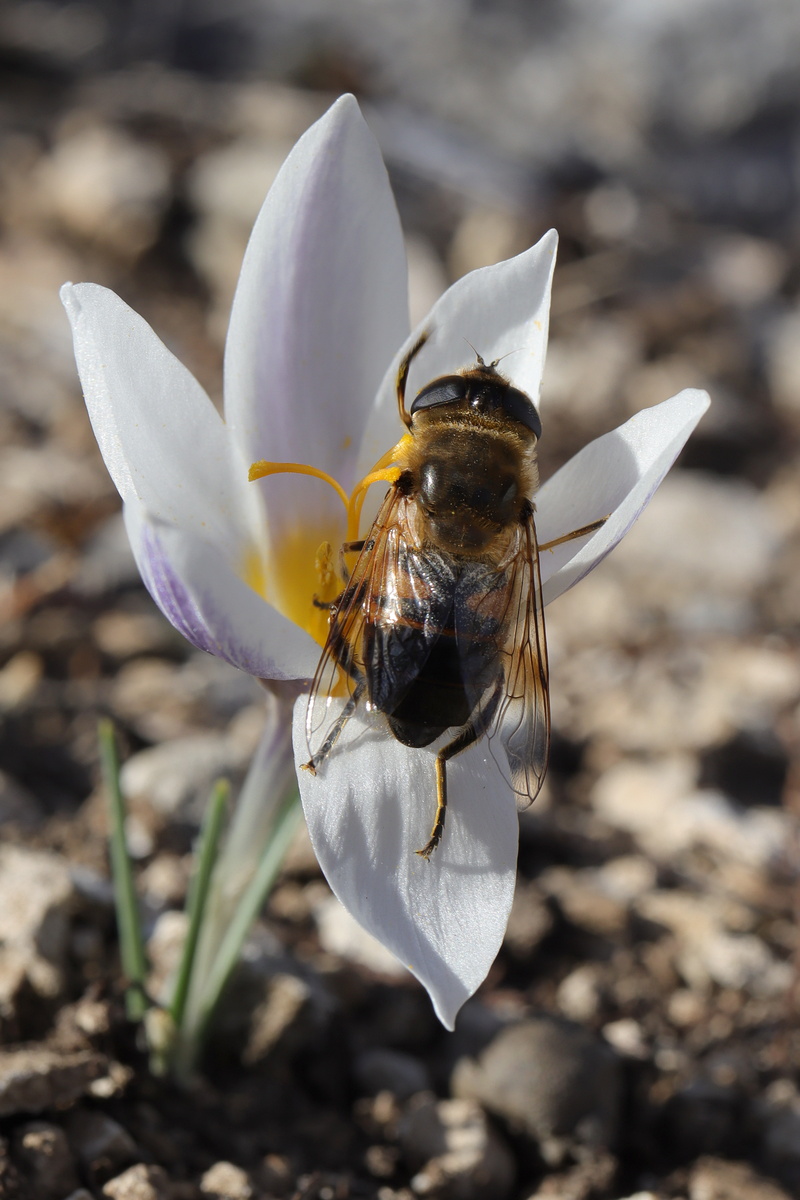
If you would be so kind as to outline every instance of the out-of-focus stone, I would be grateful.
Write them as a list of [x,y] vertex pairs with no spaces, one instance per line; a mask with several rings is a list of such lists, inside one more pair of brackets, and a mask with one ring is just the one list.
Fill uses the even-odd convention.
[[188,918],[186,912],[169,909],[158,916],[147,943],[147,953],[151,968],[147,983],[148,991],[158,1000],[164,1003],[168,1003],[170,988],[179,964],[188,928]]
[[170,1190],[169,1181],[165,1171],[159,1165],[147,1165],[139,1163],[107,1182],[103,1188],[103,1195],[113,1200],[169,1200]]
[[732,899],[695,894],[681,889],[654,892],[641,898],[637,905],[639,914],[672,930],[678,937],[676,962],[681,974],[692,987],[706,991],[712,982],[724,988],[745,989],[759,996],[781,995],[788,989],[792,976],[791,964],[778,961],[764,941],[749,931],[755,922],[755,915],[748,907]]
[[599,1013],[603,995],[603,987],[601,977],[602,968],[596,964],[584,963],[576,968],[561,981],[557,993],[558,1010],[567,1018],[580,1023],[585,1023],[594,1019]]
[[59,1200],[76,1187],[78,1182],[69,1145],[63,1130],[58,1126],[42,1121],[36,1121],[25,1125],[16,1133],[15,1144],[16,1156],[29,1179],[37,1200]]
[[[0,712],[10,712],[29,702],[33,697],[44,673],[44,664],[41,656],[28,651],[20,651],[9,659],[0,671]],[[4,774],[2,779],[8,778]]]
[[505,936],[504,945],[516,959],[527,961],[553,928],[553,917],[541,889],[534,883],[520,880],[516,888]]
[[511,1127],[534,1138],[547,1162],[558,1165],[571,1144],[580,1143],[597,1146],[613,1146],[617,1136],[622,1083],[620,1061],[611,1048],[579,1025],[549,1017],[539,1017],[503,1029],[476,1059],[460,1059],[452,1075],[453,1094],[476,1100],[490,1112],[505,1119]]
[[210,1200],[251,1200],[254,1194],[252,1185],[246,1172],[232,1163],[225,1161],[220,1161],[207,1170],[202,1177],[200,1183],[200,1194]]
[[91,1083],[101,1077],[107,1066],[105,1059],[96,1053],[85,1051],[62,1054],[46,1048],[34,1048],[0,1051],[0,1117],[66,1107],[89,1089]]
[[537,882],[544,892],[555,898],[567,919],[576,926],[597,935],[616,935],[624,928],[627,920],[626,904],[607,892],[602,886],[596,874],[590,871],[576,871],[561,867],[553,867],[542,873]]
[[780,1079],[771,1083],[753,1105],[753,1114],[756,1126],[760,1132],[762,1160],[767,1171],[787,1184],[795,1195],[800,1189],[800,1094],[792,1081]]
[[277,971],[271,974],[268,981],[265,998],[257,1004],[250,1016],[247,1043],[242,1057],[244,1062],[249,1065],[258,1062],[278,1047],[285,1055],[294,1052],[309,1033],[314,1023],[314,1010],[312,989],[307,982],[295,975]]
[[385,1048],[376,1047],[357,1055],[354,1066],[354,1076],[362,1092],[372,1096],[386,1090],[403,1102],[416,1093],[428,1090],[431,1085],[430,1075],[424,1063],[409,1054]]
[[35,174],[35,202],[41,215],[65,228],[68,232],[126,259],[135,259],[155,241],[170,192],[170,174],[167,159],[157,147],[135,140],[120,130],[93,121],[80,125],[73,121],[71,128],[66,127],[51,153],[39,165]]
[[379,942],[362,928],[334,896],[328,896],[316,909],[315,916],[321,944],[326,951],[380,974],[395,977],[405,976],[407,972],[400,962]]
[[603,1035],[607,1042],[622,1056],[635,1059],[646,1059],[649,1055],[649,1050],[641,1024],[633,1018],[627,1017],[605,1024],[602,1029]]
[[28,828],[38,825],[42,820],[44,815],[42,807],[36,797],[11,777],[4,772],[0,770],[0,825],[9,822]]
[[708,1157],[701,1159],[691,1167],[688,1185],[688,1200],[790,1200],[790,1195],[774,1182],[757,1174],[749,1164]]
[[69,923],[75,899],[74,887],[66,861],[54,854],[7,845],[0,848],[0,894],[4,898],[0,910],[0,945],[27,955],[26,970],[33,988],[43,996],[56,996],[62,986],[62,968],[69,939]]
[[169,853],[160,853],[139,874],[138,885],[141,893],[153,908],[160,909],[181,905],[185,898],[193,866],[191,854],[182,856]]
[[721,298],[737,306],[747,308],[760,303],[774,295],[786,272],[788,264],[786,256],[775,242],[738,233],[716,238],[710,243],[706,264],[707,276]]
[[158,813],[167,816],[193,812],[202,813],[215,779],[239,774],[246,768],[248,757],[232,747],[226,734],[209,731],[203,734],[185,737],[143,750],[133,756],[123,765],[120,777],[123,792],[129,799],[142,798]]
[[723,1153],[730,1148],[735,1131],[741,1097],[736,1088],[719,1084],[699,1077],[677,1091],[670,1099],[666,1107],[665,1116],[671,1135],[681,1156],[686,1159],[694,1158],[701,1154]]
[[657,861],[673,861],[678,854],[703,845],[721,856],[756,866],[766,867],[781,856],[787,835],[787,819],[782,811],[765,808],[737,809],[720,792],[696,789],[696,767],[691,759],[673,756],[650,763],[622,762],[601,775],[593,789],[592,800],[596,812],[613,826],[633,835],[644,850]]
[[[595,1200],[595,1197],[609,1195],[617,1169],[617,1162],[613,1155],[606,1152],[597,1151],[584,1155],[578,1164],[556,1174],[548,1174],[534,1193],[529,1196],[526,1200]],[[653,1195],[653,1200],[659,1199]]]
[[410,1170],[416,1171],[411,1185],[415,1195],[450,1195],[456,1200],[502,1200],[509,1195],[514,1182],[515,1164],[509,1149],[490,1125],[478,1104],[466,1099],[438,1100],[430,1095],[421,1095],[412,1100],[401,1121],[399,1134],[402,1151]]
[[[636,582],[637,599],[659,609],[667,607],[671,622],[687,629],[730,628],[735,632],[749,624],[753,581],[765,578],[780,543],[781,530],[767,503],[755,488],[743,482],[692,472],[674,471],[666,478],[643,515],[617,547],[613,561],[615,573]],[[723,615],[727,624],[719,624]]]
[[93,629],[98,648],[104,653],[116,659],[125,659],[138,655],[159,653],[171,649],[176,643],[176,634],[164,617],[156,611],[144,612],[129,612],[117,609],[102,613],[94,623]]
[[551,339],[543,381],[541,403],[543,409],[558,414],[559,420],[569,422],[588,436],[600,431],[597,417],[608,419],[609,410],[616,403],[627,377],[640,359],[640,347],[635,331],[627,319],[608,319],[582,322],[573,335]]
[[767,344],[766,366],[772,401],[780,413],[795,425],[800,424],[800,309],[796,308],[781,316],[773,322]]
[[67,1126],[69,1141],[83,1164],[94,1172],[110,1172],[137,1158],[137,1147],[132,1137],[120,1124],[101,1112],[79,1109],[69,1115]]

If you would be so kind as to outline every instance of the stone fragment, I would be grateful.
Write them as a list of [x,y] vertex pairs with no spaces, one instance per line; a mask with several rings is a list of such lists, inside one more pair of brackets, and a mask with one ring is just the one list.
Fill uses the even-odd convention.
[[83,1164],[94,1172],[103,1171],[107,1174],[136,1158],[138,1150],[133,1139],[124,1127],[100,1111],[78,1109],[69,1116],[66,1128],[70,1143]]
[[580,1162],[556,1174],[549,1174],[527,1200],[596,1200],[597,1196],[608,1196],[617,1170],[617,1160],[609,1153],[596,1151],[582,1158]]
[[753,1106],[753,1115],[760,1132],[762,1161],[767,1171],[783,1181],[795,1192],[800,1191],[800,1094],[793,1082],[779,1078],[769,1085]]
[[69,233],[99,244],[101,248],[128,259],[135,258],[151,245],[157,236],[162,214],[169,198],[170,183],[168,162],[163,153],[155,147],[133,139],[120,130],[102,124],[87,124],[82,127],[66,129],[50,154],[40,164],[35,177],[36,189],[35,200],[43,215],[64,227]]
[[140,1163],[133,1166],[118,1176],[108,1181],[103,1188],[103,1195],[115,1200],[169,1200],[170,1187],[167,1175],[161,1166]]
[[202,812],[215,780],[242,771],[247,763],[245,757],[233,750],[230,739],[224,733],[209,732],[180,738],[138,752],[123,765],[120,778],[124,793],[129,799],[142,798],[161,816],[186,815],[189,810]]
[[31,1047],[13,1050],[0,1050],[0,1117],[28,1112],[35,1113],[48,1109],[65,1107],[87,1091],[94,1080],[99,1079],[108,1067],[103,1056],[90,1051],[62,1053],[43,1047]]
[[36,797],[5,772],[0,770],[0,825],[9,822],[26,827],[33,827],[39,824],[43,818],[43,810]]
[[23,1126],[17,1133],[15,1140],[15,1151],[17,1159],[31,1183],[36,1200],[58,1200],[77,1187],[78,1182],[71,1152],[65,1133],[59,1126],[42,1121],[36,1121]]
[[524,961],[529,959],[553,928],[553,917],[541,889],[534,883],[520,880],[516,888],[505,936],[504,945],[514,958]]
[[0,894],[4,898],[0,910],[0,945],[17,950],[26,957],[26,972],[34,989],[41,995],[51,997],[59,993],[62,983],[62,967],[69,940],[69,922],[75,897],[73,884],[67,862],[59,856],[43,851],[34,851],[11,845],[0,846]]
[[211,1200],[251,1200],[254,1194],[253,1188],[246,1172],[232,1163],[225,1161],[219,1161],[205,1172],[200,1181],[200,1193]]
[[358,1054],[354,1064],[354,1075],[360,1089],[368,1095],[376,1095],[380,1092],[388,1091],[400,1101],[404,1101],[416,1093],[429,1089],[431,1085],[429,1073],[423,1062],[409,1054],[382,1047],[376,1047]]
[[593,963],[584,963],[577,967],[559,983],[557,994],[558,1009],[563,1016],[580,1023],[587,1023],[598,1015],[603,997],[602,968]]
[[172,985],[179,965],[188,928],[188,915],[183,911],[169,909],[159,914],[147,943],[147,954],[150,967],[147,982],[148,992],[162,1004],[169,1005]]
[[776,1183],[757,1174],[748,1163],[734,1162],[711,1157],[701,1159],[691,1168],[688,1187],[688,1200],[790,1200],[790,1195]]
[[764,941],[749,931],[756,919],[751,909],[730,897],[720,898],[697,894],[678,888],[669,890],[658,890],[642,897],[637,904],[639,914],[672,930],[677,937],[676,965],[687,982],[696,989],[707,990],[712,983],[725,988],[746,989],[759,996],[776,996],[785,993],[791,981],[792,971],[790,964],[778,961]]
[[400,977],[407,974],[406,969],[385,947],[362,928],[334,896],[329,896],[316,907],[315,915],[320,941],[324,949],[330,953],[366,968],[378,974]]
[[463,1058],[457,1063],[451,1080],[454,1095],[475,1100],[490,1112],[506,1120],[511,1128],[536,1140],[547,1163],[558,1165],[571,1144],[581,1143],[593,1146],[612,1146],[616,1142],[622,1094],[621,1062],[611,1048],[581,1026],[545,1015],[502,1029],[477,1059]]
[[502,1200],[509,1195],[515,1179],[514,1160],[507,1146],[489,1124],[479,1105],[467,1099],[438,1100],[430,1094],[419,1096],[412,1100],[401,1122],[399,1134],[401,1147],[409,1169],[415,1172],[411,1185],[416,1196],[450,1195],[455,1200]]
[[696,847],[706,847],[721,857],[754,866],[767,866],[780,856],[787,837],[788,825],[784,812],[764,808],[738,809],[720,792],[697,788],[695,780],[696,767],[691,759],[674,756],[647,763],[622,762],[608,770],[598,780],[592,792],[593,806],[598,815],[614,827],[631,834],[640,846],[658,862],[673,861],[676,856]]
[[267,984],[265,997],[253,1010],[248,1023],[247,1043],[242,1058],[247,1065],[257,1062],[279,1046],[284,1053],[292,1053],[308,1034],[314,1021],[313,989],[306,981],[293,974],[278,971],[271,974]]

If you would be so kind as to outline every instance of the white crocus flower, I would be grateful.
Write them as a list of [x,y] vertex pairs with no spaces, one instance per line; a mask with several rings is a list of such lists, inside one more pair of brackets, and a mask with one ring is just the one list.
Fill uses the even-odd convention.
[[[128,533],[143,579],[159,607],[190,642],[265,680],[306,680],[312,677],[325,634],[326,615],[312,597],[336,594],[317,550],[326,542],[335,547],[346,537],[346,497],[404,432],[398,420],[394,384],[398,364],[417,334],[409,333],[404,249],[399,221],[380,152],[352,97],[343,97],[299,140],[269,192],[248,246],[233,306],[226,350],[224,421],[202,389],[143,321],[112,293],[93,284],[66,285],[62,294],[74,331],[75,353],[91,419],[103,455],[123,501]],[[503,938],[514,888],[518,833],[515,798],[483,741],[449,764],[449,817],[444,839],[429,863],[413,853],[427,837],[435,806],[434,751],[409,749],[354,718],[317,778],[300,771],[300,787],[311,839],[332,889],[352,914],[422,980],[447,1028],[487,973]],[[538,533],[544,543],[610,513],[600,531],[542,555],[543,594],[549,603],[595,567],[635,522],[707,406],[705,393],[686,390],[589,445],[542,487],[536,498]],[[509,354],[503,368],[515,386],[537,399],[544,359],[556,238],[552,232],[517,258],[473,272],[448,289],[422,325],[432,336],[412,365],[409,396],[430,380],[470,364],[467,338],[488,362]],[[256,460],[312,465],[313,474],[279,474],[248,483],[248,466]],[[307,761],[303,696],[295,707],[295,755]]]

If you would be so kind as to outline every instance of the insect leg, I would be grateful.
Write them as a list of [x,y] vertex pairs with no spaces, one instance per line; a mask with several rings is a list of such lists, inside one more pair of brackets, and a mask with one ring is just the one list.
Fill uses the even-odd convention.
[[440,842],[444,831],[447,803],[446,762],[460,753],[479,740],[485,733],[497,708],[502,695],[503,679],[501,675],[488,702],[480,713],[468,723],[457,737],[437,752],[436,766],[437,807],[429,841],[424,847],[414,853],[428,861]]
[[538,548],[540,552],[553,549],[557,546],[566,542],[576,539],[594,532],[601,528],[609,518],[608,515],[600,519],[590,523],[571,532],[544,544],[540,544]]
[[405,392],[410,364],[429,338],[429,332],[425,331],[404,357],[400,365],[396,382],[396,392],[400,417],[407,428],[411,430],[412,420],[405,407]]
[[301,764],[301,769],[306,770],[315,776],[317,768],[331,752],[345,725],[355,711],[366,687],[366,681],[360,680],[356,685],[352,694],[347,701],[323,744],[307,763]]

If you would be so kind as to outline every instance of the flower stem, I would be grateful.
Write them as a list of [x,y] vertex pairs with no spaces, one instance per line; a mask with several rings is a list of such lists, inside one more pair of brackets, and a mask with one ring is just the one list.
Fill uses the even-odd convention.
[[108,803],[110,832],[109,842],[122,966],[127,982],[125,1000],[128,1019],[139,1022],[143,1019],[147,1006],[145,989],[146,963],[139,912],[131,863],[125,836],[125,806],[119,779],[119,764],[113,724],[109,719],[102,719],[98,726],[99,751]]

